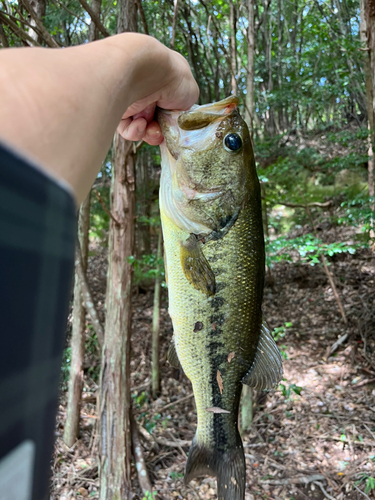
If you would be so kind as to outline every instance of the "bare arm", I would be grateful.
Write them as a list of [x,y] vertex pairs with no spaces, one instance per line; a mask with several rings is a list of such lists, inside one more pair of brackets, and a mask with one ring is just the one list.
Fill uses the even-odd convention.
[[155,105],[171,109],[188,109],[198,97],[198,89],[185,60],[178,54],[168,49],[151,37],[133,33],[126,33],[81,46],[64,49],[25,48],[17,49],[4,49],[0,51],[0,138],[33,157],[55,176],[65,179],[73,188],[79,203],[86,197],[109,147],[114,133],[120,121],[119,132],[130,141],[144,139],[151,144],[159,144],[163,138],[156,123],[152,121]]

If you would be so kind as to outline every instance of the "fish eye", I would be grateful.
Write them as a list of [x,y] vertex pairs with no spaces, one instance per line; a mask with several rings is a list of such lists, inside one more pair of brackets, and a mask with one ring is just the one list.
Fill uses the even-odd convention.
[[224,147],[227,151],[234,152],[239,151],[242,147],[242,140],[240,136],[238,134],[234,133],[230,133],[225,136],[224,141]]

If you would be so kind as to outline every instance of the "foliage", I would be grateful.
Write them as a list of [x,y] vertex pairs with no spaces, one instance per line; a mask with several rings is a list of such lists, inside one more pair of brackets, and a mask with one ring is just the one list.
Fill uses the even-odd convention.
[[332,257],[336,254],[347,253],[354,254],[358,245],[347,244],[342,242],[336,242],[329,244],[322,243],[324,242],[310,233],[299,237],[289,239],[285,237],[280,237],[274,240],[267,240],[267,265],[272,267],[274,263],[282,261],[288,261],[293,262],[296,257],[303,262],[307,262],[311,265],[319,264],[321,255]]
[[152,492],[146,491],[145,496],[141,499],[144,500],[155,500],[157,498],[157,494],[156,492]]
[[283,396],[287,399],[290,399],[290,397],[292,393],[293,392],[299,396],[300,396],[301,392],[303,389],[303,388],[294,384],[290,384],[287,388],[287,386],[283,384],[280,384],[279,387],[281,391]]
[[157,260],[157,256],[154,254],[149,254],[147,255],[143,255],[139,260],[134,256],[128,257],[128,262],[133,266],[134,270],[134,280],[135,284],[150,280],[154,280],[156,277],[160,277],[163,281],[162,282],[162,286],[166,286],[165,283],[165,277],[164,262],[163,258]]

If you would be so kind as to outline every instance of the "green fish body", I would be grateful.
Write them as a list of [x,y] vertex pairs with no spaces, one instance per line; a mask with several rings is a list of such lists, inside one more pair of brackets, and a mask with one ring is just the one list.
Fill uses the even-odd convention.
[[237,426],[240,397],[243,382],[258,389],[272,389],[282,377],[281,357],[270,333],[264,325],[261,311],[264,277],[264,243],[262,222],[260,189],[249,132],[237,109],[238,99],[231,97],[220,102],[203,106],[195,106],[188,112],[171,112],[159,110],[158,117],[165,139],[161,146],[162,166],[160,205],[165,251],[165,261],[169,298],[169,312],[173,322],[174,336],[169,355],[171,363],[179,362],[193,387],[198,419],[197,431],[189,453],[185,475],[185,482],[204,474],[215,475],[218,481],[218,500],[244,500],[246,473],[242,443]]

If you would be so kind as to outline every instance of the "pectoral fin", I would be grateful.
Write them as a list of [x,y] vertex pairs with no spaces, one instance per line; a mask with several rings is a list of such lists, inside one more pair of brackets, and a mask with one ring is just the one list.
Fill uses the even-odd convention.
[[247,385],[257,390],[270,390],[276,387],[281,380],[283,375],[282,357],[274,340],[271,332],[265,322],[263,322],[256,355],[252,366],[247,375],[243,378],[242,382]]
[[175,345],[174,339],[172,339],[170,346],[168,350],[167,357],[169,364],[174,368],[180,369],[182,368],[178,357]]
[[182,268],[186,278],[193,287],[205,294],[212,297],[215,293],[215,276],[210,266],[201,249],[201,244],[194,235],[191,235],[186,242],[181,244],[180,255]]

